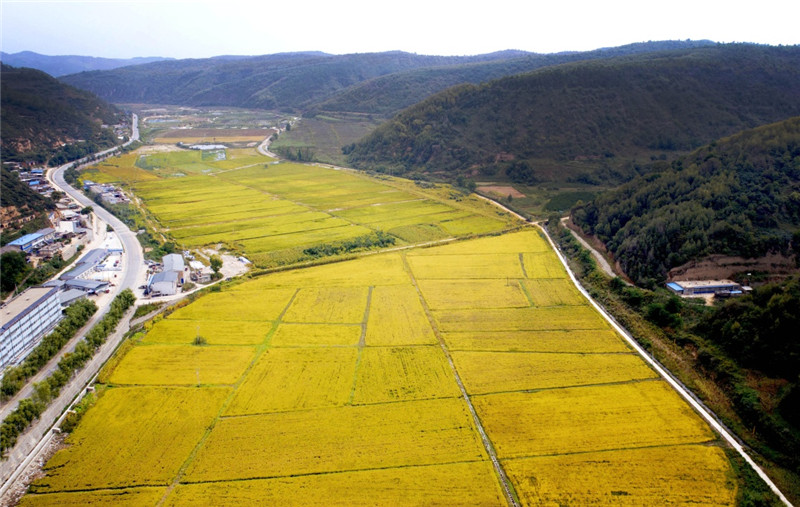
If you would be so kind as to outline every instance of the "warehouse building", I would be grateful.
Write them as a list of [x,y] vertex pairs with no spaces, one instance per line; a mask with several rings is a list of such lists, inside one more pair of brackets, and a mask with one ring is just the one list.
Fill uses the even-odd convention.
[[42,337],[53,328],[62,317],[62,308],[59,296],[60,289],[56,287],[34,287],[26,290],[0,309],[2,316],[2,326],[0,326],[0,370],[20,363],[26,356],[39,342]]
[[174,271],[162,271],[151,276],[148,282],[147,289],[148,294],[152,297],[173,295],[177,293],[178,282],[178,274]]
[[739,295],[743,293],[743,287],[739,284],[730,280],[699,280],[695,281],[675,281],[666,284],[667,288],[679,295],[685,296],[706,295],[710,294],[719,295]]

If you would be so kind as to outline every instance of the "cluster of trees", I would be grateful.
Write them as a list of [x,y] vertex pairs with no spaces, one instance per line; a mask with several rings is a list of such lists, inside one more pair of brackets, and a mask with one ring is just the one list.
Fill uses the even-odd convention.
[[50,259],[33,268],[27,263],[25,254],[21,252],[5,252],[0,259],[0,282],[3,294],[8,293],[16,289],[21,291],[25,288],[35,286],[43,283],[50,279],[58,272],[69,263],[62,258],[60,254],[56,254]]
[[20,365],[7,368],[0,384],[0,396],[5,400],[17,393],[24,385],[28,378],[34,375],[54,356],[58,353],[61,349],[90,318],[97,311],[97,306],[93,301],[86,299],[81,299],[68,307],[65,311],[65,315],[52,332],[45,336],[38,345],[34,348]]
[[[561,163],[565,169],[562,177],[578,175],[577,170],[562,163],[575,160],[594,161],[594,166],[612,165],[622,171],[633,158],[642,154],[692,149],[721,136],[800,113],[800,48],[775,48],[744,45],[721,45],[707,48],[608,59],[553,66],[479,85],[461,85],[441,92],[401,112],[347,150],[349,164],[362,169],[385,166],[397,171],[425,170],[447,172],[467,172],[477,165],[488,168],[502,160],[534,161],[543,159]],[[621,176],[633,176],[626,169]]]
[[305,162],[310,162],[314,161],[316,152],[314,146],[273,146],[272,151],[284,158],[292,161]]
[[87,334],[78,344],[72,352],[65,354],[58,364],[58,368],[44,381],[34,384],[34,393],[31,397],[20,401],[17,408],[5,418],[0,426],[0,452],[4,452],[14,446],[19,436],[30,424],[34,420],[42,414],[52,400],[58,396],[62,388],[72,378],[73,374],[85,365],[113,331],[127,309],[134,304],[136,298],[130,290],[126,289],[117,296],[112,303],[108,313]]
[[574,222],[603,241],[630,277],[641,285],[651,286],[662,281],[669,269],[713,253],[735,255],[752,258],[771,252],[800,256],[800,117],[751,130],[711,144],[675,161],[666,170],[640,177],[615,190],[602,194],[589,203],[572,210]]
[[317,258],[337,255],[376,248],[384,248],[395,244],[396,238],[382,231],[376,231],[375,233],[354,238],[349,240],[310,247],[303,250],[304,256],[311,258]]

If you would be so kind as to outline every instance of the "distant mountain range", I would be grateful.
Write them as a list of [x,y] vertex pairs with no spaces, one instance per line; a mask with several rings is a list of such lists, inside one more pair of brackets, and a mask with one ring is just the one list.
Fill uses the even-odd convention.
[[[112,125],[124,120],[121,111],[90,93],[65,84],[41,71],[28,68],[16,68],[3,64],[0,70],[0,116],[2,123],[0,134],[0,145],[3,161],[60,162],[76,158],[100,148],[113,146],[119,142],[111,128],[101,128],[103,124]],[[73,143],[78,140],[86,141],[81,143]]]
[[109,101],[119,103],[152,103],[200,106],[231,106],[285,110],[309,115],[324,110],[356,112],[388,116],[403,108],[416,103],[434,93],[464,82],[477,83],[560,63],[658,51],[712,45],[711,41],[667,41],[644,43],[587,52],[541,55],[512,50],[474,56],[447,57],[418,55],[396,51],[381,53],[334,55],[315,52],[278,54],[253,57],[223,58],[165,61],[106,71],[87,72],[63,77],[64,81],[77,87],[89,90]]
[[126,59],[119,59],[72,55],[48,56],[29,51],[14,53],[0,52],[0,60],[5,64],[15,67],[26,67],[40,70],[56,77],[85,71],[102,70],[110,70],[121,67],[149,63],[157,61],[168,60],[168,58],[158,57],[141,57]]
[[[720,45],[636,55],[558,65],[477,85],[463,85],[447,89],[403,111],[347,150],[350,164],[362,169],[386,169],[395,172],[436,172],[446,177],[461,174],[503,176],[521,183],[572,178],[587,183],[617,184],[637,174],[636,156],[640,161],[693,149],[719,137],[800,114],[800,47],[776,47],[749,45]],[[558,171],[545,171],[546,166],[558,166]]]

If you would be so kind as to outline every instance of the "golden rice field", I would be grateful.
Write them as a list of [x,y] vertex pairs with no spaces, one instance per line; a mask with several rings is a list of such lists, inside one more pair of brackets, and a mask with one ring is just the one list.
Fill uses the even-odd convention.
[[414,244],[457,237],[497,232],[521,225],[516,219],[498,212],[496,208],[474,196],[465,196],[445,185],[424,189],[407,180],[396,178],[374,178],[358,172],[291,163],[276,164],[251,149],[228,149],[223,152],[175,151],[118,157],[83,173],[82,178],[102,182],[121,182],[134,191],[161,232],[187,249],[220,244],[245,255],[260,267],[272,267],[315,258],[304,251],[309,247],[338,244],[359,238],[374,237],[379,231],[393,238],[397,245]]
[[[535,228],[521,232],[370,256],[354,260],[268,274],[207,295],[156,322],[104,372],[105,391],[68,440],[69,446],[55,454],[22,503],[26,506],[120,501],[143,505],[254,504],[319,505],[507,505],[506,487],[521,505],[652,504],[732,505],[736,501],[737,479],[718,439],[704,422],[623,340],[570,284],[563,267]],[[190,345],[197,333],[208,337],[208,346]]]

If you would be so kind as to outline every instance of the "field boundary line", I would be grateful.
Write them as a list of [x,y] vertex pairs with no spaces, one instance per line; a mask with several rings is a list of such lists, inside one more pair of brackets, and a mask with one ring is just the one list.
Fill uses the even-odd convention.
[[595,301],[580,283],[568,265],[562,253],[557,247],[545,228],[539,223],[535,224],[544,234],[575,286],[588,301],[648,364],[652,368],[669,383],[672,388],[719,434],[750,466],[767,485],[774,494],[787,506],[792,507],[791,503],[764,471],[750,456],[736,437],[720,422],[709,408],[652,356],[600,305]]
[[444,340],[441,335],[428,305],[424,298],[404,252],[401,256],[404,267],[418,295],[421,304],[432,329],[447,360],[461,393],[461,397],[466,403],[482,442],[495,470],[507,502],[510,506],[519,507],[516,493],[498,458],[494,447],[487,434],[467,392]]

